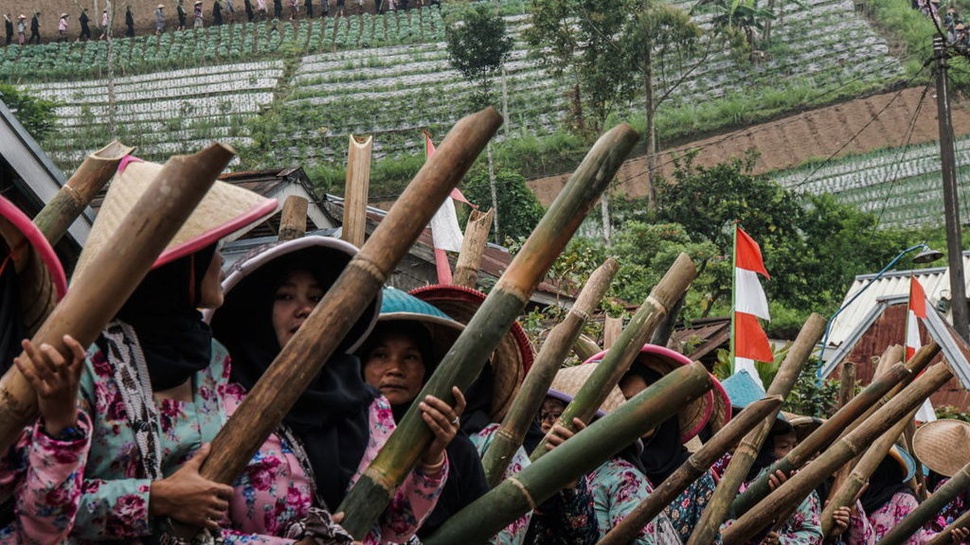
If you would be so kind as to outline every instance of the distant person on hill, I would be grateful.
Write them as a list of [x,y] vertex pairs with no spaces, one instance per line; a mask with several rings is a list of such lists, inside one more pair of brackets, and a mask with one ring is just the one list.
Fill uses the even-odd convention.
[[344,15],[345,1],[346,0],[336,0],[336,14],[338,17]]
[[177,31],[184,31],[186,24],[186,12],[184,8],[183,0],[178,0],[176,9],[178,20]]
[[18,42],[19,46],[24,46],[26,42],[26,19],[25,15],[21,14],[18,18],[17,26]]
[[266,0],[256,0],[257,19],[261,21],[265,20],[267,18],[268,12]]
[[[155,23],[156,35],[161,35],[164,31],[165,23],[164,8],[164,4],[158,4],[154,13],[155,17]],[[134,35],[133,24],[133,18],[129,18],[131,17],[130,7],[129,7],[126,14],[126,25],[128,25],[132,36]]]
[[328,17],[329,15],[329,0],[321,0],[321,17]]
[[66,36],[68,25],[68,13],[62,13],[59,19],[57,27],[58,35],[58,42],[63,42],[67,40],[67,36]]
[[312,19],[313,17],[313,0],[305,0],[304,5],[307,19]]
[[294,21],[298,14],[298,0],[288,0],[290,16],[289,15],[289,20]]
[[30,26],[31,33],[27,43],[35,43],[39,46],[41,42],[40,35],[40,31],[39,29],[40,25],[39,20],[40,12],[34,12],[34,13],[31,19]]
[[86,8],[82,8],[81,13],[79,17],[80,31],[79,39],[87,41],[91,39],[91,33],[89,25],[89,18],[86,12]]
[[201,0],[196,0],[194,4],[194,21],[193,28],[200,29],[198,28],[203,28],[204,24],[203,19],[203,4]]
[[273,5],[274,3],[274,18],[278,19],[282,18],[283,13],[283,9],[282,0],[274,0]]
[[[135,36],[134,29],[134,20],[133,15],[130,8],[130,5],[126,5],[125,22],[126,27],[125,36],[130,38]],[[156,14],[156,34],[161,33],[158,29],[157,20],[157,12]],[[162,30],[164,27],[164,16],[162,19]]]
[[213,24],[215,26],[221,26],[223,23],[222,8],[220,0],[215,0],[212,10]]
[[7,46],[11,45],[13,37],[14,31],[14,27],[13,23],[8,14],[4,13],[5,38],[5,45]]
[[255,18],[255,14],[251,0],[244,0],[244,7],[248,22],[253,22]]
[[225,0],[225,6],[224,6],[229,22],[235,22],[235,11],[234,0]]
[[100,28],[101,34],[99,38],[101,40],[106,40],[108,36],[108,33],[110,25],[110,18],[107,9],[104,9],[101,16],[100,23]]

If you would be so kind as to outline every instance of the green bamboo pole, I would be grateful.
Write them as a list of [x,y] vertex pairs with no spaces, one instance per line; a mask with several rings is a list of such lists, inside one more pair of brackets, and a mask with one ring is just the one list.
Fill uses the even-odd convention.
[[[745,436],[736,450],[723,476],[688,541],[688,545],[708,545],[714,541],[722,522],[727,518],[731,504],[755,459],[777,416],[777,410],[772,412],[756,427]],[[790,392],[816,344],[824,333],[826,321],[820,315],[813,313],[803,325],[796,339],[788,352],[768,390],[766,395],[777,395],[786,398]]]
[[954,529],[970,527],[970,510],[968,510],[955,520],[949,524],[926,545],[950,545],[953,541],[951,535]]
[[585,361],[592,357],[601,351],[601,348],[597,345],[595,341],[586,335],[582,334],[577,339],[572,349],[574,353],[581,361]]
[[[696,270],[690,257],[681,253],[658,284],[653,289],[599,364],[555,423],[575,432],[574,417],[587,423],[594,416],[611,390],[628,370],[643,346],[663,319],[669,309],[686,291],[696,276]],[[532,462],[547,454],[547,438],[543,438],[531,454]]]
[[737,516],[742,515],[771,491],[768,482],[768,476],[778,470],[787,474],[802,467],[812,456],[828,447],[849,424],[857,419],[896,385],[912,374],[903,363],[898,363],[886,373],[879,377],[799,444],[783,458],[775,462],[766,473],[750,484],[748,488],[733,501],[732,508]]
[[693,482],[708,471],[712,464],[737,443],[742,437],[767,417],[769,413],[776,412],[781,406],[784,400],[779,396],[769,396],[750,405],[716,434],[666,479],[655,488],[653,492],[636,507],[600,540],[596,545],[623,545],[634,542],[642,528],[653,519]]
[[502,423],[481,461],[490,487],[495,487],[503,478],[511,458],[523,442],[526,432],[540,407],[556,374],[590,316],[599,305],[619,267],[619,263],[612,256],[592,274],[563,321],[552,330],[543,345]]
[[[449,403],[453,402],[452,386],[467,389],[476,379],[488,356],[524,308],[531,294],[581,223],[589,209],[611,180],[639,137],[628,125],[620,125],[601,137],[586,156],[507,269],[426,384],[417,398],[434,395]],[[337,509],[346,513],[343,525],[355,537],[362,538],[390,501],[395,489],[405,478],[432,437],[415,404],[408,411],[380,453]],[[440,150],[433,157],[442,154]]]
[[[219,144],[213,144],[195,155],[171,157],[146,191],[128,213],[123,223],[125,230],[111,234],[111,242],[92,258],[90,266],[74,278],[69,291],[32,338],[34,345],[50,344],[68,359],[73,355],[63,342],[64,334],[70,334],[83,346],[91,346],[102,329],[115,315],[150,269],[153,263],[201,200],[215,180],[234,155],[233,148]],[[14,365],[0,379],[0,452],[4,452],[36,414],[36,396],[29,382]]]
[[900,545],[907,542],[908,538],[922,527],[955,497],[970,486],[970,464],[967,464],[941,487],[916,508],[900,521],[879,541],[880,545]]
[[723,545],[738,545],[745,543],[766,525],[773,524],[780,514],[803,500],[816,486],[836,469],[858,454],[877,437],[885,432],[903,416],[914,409],[953,376],[945,363],[939,363],[930,368],[909,386],[850,433],[837,441],[811,463],[798,472],[722,532]]
[[648,431],[676,413],[679,408],[706,393],[713,386],[711,377],[702,364],[696,362],[672,372],[618,408],[597,421],[516,475],[505,480],[497,487],[454,515],[434,534],[424,541],[424,545],[442,545],[482,543],[514,520],[543,502],[567,484],[596,468]]
[[836,490],[831,495],[821,514],[821,523],[823,536],[829,536],[834,526],[833,517],[836,510],[841,507],[854,505],[855,501],[863,487],[896,442],[907,425],[914,417],[916,410],[907,414],[889,430],[875,440],[862,456],[851,472],[847,480]]
[[43,208],[33,220],[48,241],[53,246],[62,238],[76,218],[80,215],[97,193],[115,173],[122,159],[133,152],[135,148],[127,146],[115,140],[103,148],[88,155],[66,183]]

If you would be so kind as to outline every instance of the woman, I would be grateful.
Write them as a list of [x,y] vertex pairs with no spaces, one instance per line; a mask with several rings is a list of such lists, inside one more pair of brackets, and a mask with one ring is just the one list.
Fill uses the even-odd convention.
[[[586,476],[586,480],[593,497],[598,530],[600,538],[630,514],[639,503],[650,495],[653,489],[643,472],[638,453],[642,445],[638,440],[605,462]],[[544,407],[553,413],[562,411],[573,399],[600,363],[589,362],[584,364],[559,370],[552,383]],[[682,543],[677,532],[666,515],[662,513],[643,527],[634,543],[638,545],[678,545]],[[614,386],[596,414],[598,418],[619,407],[625,401],[622,392]],[[540,414],[546,430],[554,427],[545,423],[552,419],[551,414]],[[559,400],[563,405],[559,407],[553,400]]]
[[[970,423],[954,419],[941,419],[922,425],[916,432],[913,438],[913,449],[916,456],[930,471],[926,484],[930,491],[934,493],[963,468],[970,460],[970,454],[966,447],[970,442]],[[963,490],[940,511],[935,519],[927,525],[928,529],[938,533],[963,514],[970,506],[970,490]],[[964,533],[969,533],[966,528],[960,530]]]
[[[236,485],[231,502],[232,521],[237,529],[277,534],[315,508],[336,508],[376,455],[394,429],[393,415],[386,399],[362,380],[359,359],[347,353],[353,350],[373,325],[379,298],[367,308],[315,380],[284,419],[284,425],[259,452]],[[332,238],[312,236],[276,245],[242,261],[225,282],[226,305],[211,317],[214,334],[226,343],[234,355],[233,386],[228,393],[231,412],[301,325],[357,250],[353,246]],[[404,483],[366,542],[406,542],[435,505],[449,467],[444,448],[457,431],[456,420],[462,405],[452,408],[437,398],[424,399],[422,415],[436,437]]]
[[[915,463],[906,451],[895,445],[869,478],[869,485],[860,498],[863,508],[873,528],[877,543],[882,538],[919,504],[914,491],[908,484],[915,471]],[[905,543],[915,545],[928,543],[936,534],[924,528],[912,535]]]
[[[105,541],[144,543],[171,529],[169,520],[218,533],[232,488],[202,478],[198,472],[210,442],[226,420],[221,401],[229,368],[228,354],[212,337],[197,308],[216,308],[222,303],[220,258],[215,243],[222,237],[273,212],[277,203],[240,188],[216,182],[88,353],[88,361],[81,379],[81,405],[92,418],[93,437],[84,477],[84,490],[73,538],[76,542]],[[134,160],[121,165],[104,200],[74,274],[98,274],[89,268],[92,259],[120,227],[128,211],[162,170],[162,166]]]
[[[0,543],[60,543],[73,527],[80,494],[84,460],[90,444],[90,421],[75,405],[78,380],[84,359],[84,348],[69,336],[65,336],[64,343],[74,355],[70,363],[50,345],[43,344],[36,348],[30,341],[15,342],[25,335],[34,333],[42,317],[53,303],[64,295],[66,288],[65,277],[54,251],[34,224],[10,202],[0,196],[0,298],[0,374],[6,373],[14,363],[34,389],[40,416],[36,422],[24,430],[14,444],[0,458],[0,499],[0,539]],[[26,357],[15,357],[22,348]]]

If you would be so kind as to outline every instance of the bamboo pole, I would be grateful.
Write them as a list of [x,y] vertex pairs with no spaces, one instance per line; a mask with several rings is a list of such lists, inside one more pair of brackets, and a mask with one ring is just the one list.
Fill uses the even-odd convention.
[[840,390],[838,394],[837,406],[837,410],[842,408],[847,405],[850,400],[854,397],[855,391],[857,368],[856,363],[847,361],[843,365],[840,377]]
[[[620,335],[615,344],[608,352],[555,423],[576,432],[573,420],[577,418],[588,423],[599,409],[611,390],[628,370],[646,342],[663,319],[667,311],[687,289],[696,276],[696,270],[690,257],[681,253],[659,282],[652,290]],[[547,454],[548,436],[543,438],[531,454],[532,462]]]
[[[476,379],[488,356],[524,308],[531,294],[581,223],[592,204],[605,188],[639,137],[628,125],[620,125],[600,137],[579,166],[507,269],[417,397],[433,395],[449,403],[453,402],[452,386],[467,389]],[[343,525],[353,535],[361,539],[389,502],[396,488],[405,478],[433,436],[421,417],[418,406],[413,404],[377,457],[337,509],[346,513]],[[443,153],[440,147],[433,157]]]
[[290,341],[283,348],[212,443],[211,453],[200,470],[201,476],[217,482],[231,483],[244,468],[258,448],[277,427],[295,402],[326,362],[368,303],[372,301],[397,263],[421,233],[431,217],[500,126],[502,119],[492,107],[458,120],[442,143],[439,152],[427,161],[359,252],[350,262]]
[[[688,541],[688,545],[707,545],[713,542],[720,528],[721,523],[727,518],[732,502],[757,455],[777,416],[777,410],[771,412],[762,422],[745,436],[736,450],[723,476]],[[825,331],[825,319],[814,312],[803,325],[796,339],[788,352],[768,390],[766,395],[776,395],[787,398],[815,345]]]
[[711,465],[738,442],[742,437],[767,417],[769,413],[776,412],[781,406],[784,400],[779,396],[769,396],[750,405],[718,432],[665,480],[657,486],[651,494],[637,505],[629,514],[600,540],[596,545],[622,545],[634,542],[642,528],[652,520],[695,480],[707,472]]
[[780,513],[802,501],[821,481],[829,476],[833,470],[857,455],[877,437],[887,430],[904,415],[916,408],[929,395],[948,381],[953,375],[944,362],[933,366],[849,434],[838,440],[810,464],[797,473],[722,532],[724,545],[738,545],[746,542],[765,526],[774,522]]
[[842,430],[860,417],[870,407],[903,380],[911,376],[911,372],[902,363],[898,363],[885,373],[877,378],[858,395],[801,442],[784,457],[772,464],[769,470],[749,485],[747,489],[734,500],[732,508],[737,515],[742,515],[759,501],[770,493],[768,476],[779,470],[787,474],[802,467],[806,463],[817,453],[823,450],[835,441]]
[[595,341],[586,335],[581,334],[577,339],[572,348],[574,353],[581,361],[585,361],[602,351]]
[[711,377],[702,364],[696,362],[672,372],[546,455],[454,515],[434,534],[423,541],[425,545],[446,545],[460,543],[483,542],[521,515],[535,508],[567,484],[593,470],[648,431],[676,413],[677,409],[706,393],[713,386]]
[[931,539],[927,545],[950,545],[953,541],[951,535],[955,529],[970,527],[970,510],[968,510],[948,525],[932,539]]
[[486,246],[494,212],[490,208],[488,212],[483,213],[476,210],[472,211],[467,222],[462,244],[461,250],[458,256],[454,278],[454,284],[476,290],[478,272],[484,250]]
[[495,434],[491,444],[482,458],[482,464],[490,487],[495,487],[504,478],[505,472],[512,457],[522,443],[529,426],[540,407],[557,372],[590,315],[599,305],[619,267],[618,261],[611,257],[592,273],[573,306],[569,310],[564,320],[553,329],[544,343],[500,427]]
[[364,244],[366,233],[366,214],[373,143],[372,135],[365,138],[349,135],[348,161],[345,180],[344,211],[341,233],[341,238],[359,248]]
[[603,349],[609,350],[617,340],[623,330],[623,321],[622,317],[614,317],[606,316],[604,326],[604,336]]
[[97,193],[115,173],[122,159],[133,152],[135,148],[127,146],[115,140],[104,147],[88,155],[66,183],[34,218],[34,222],[53,247],[62,238],[76,218],[80,215]]
[[849,476],[841,486],[829,495],[829,499],[821,515],[821,523],[823,536],[828,536],[833,528],[833,515],[838,508],[853,505],[863,487],[867,483],[872,474],[887,455],[915,414],[915,410],[907,414],[885,433],[878,437],[864,453],[857,464],[853,468]]
[[[113,233],[111,242],[92,258],[91,265],[74,278],[70,289],[31,340],[35,345],[50,344],[68,359],[73,356],[63,342],[63,336],[70,333],[83,347],[92,344],[106,323],[114,316],[150,269],[155,260],[195,208],[234,154],[233,148],[219,144],[213,144],[195,155],[171,157],[149,188],[130,210],[124,222],[126,230]],[[28,381],[14,365],[0,379],[0,451],[5,451],[37,412],[34,392]]]
[[880,541],[880,545],[900,545],[907,542],[908,538],[922,527],[952,500],[959,494],[970,487],[970,464],[967,464],[941,487],[893,527]]
[[286,198],[281,211],[280,228],[278,235],[278,241],[287,241],[301,238],[305,235],[307,226],[307,220],[308,200],[302,196],[296,195],[291,195]]
[[[914,452],[913,447],[913,438],[916,430],[915,421],[915,411],[908,421],[901,435],[905,449],[910,453]],[[926,500],[928,493],[924,476],[923,471],[915,471],[911,483],[917,495],[917,499],[921,502]]]

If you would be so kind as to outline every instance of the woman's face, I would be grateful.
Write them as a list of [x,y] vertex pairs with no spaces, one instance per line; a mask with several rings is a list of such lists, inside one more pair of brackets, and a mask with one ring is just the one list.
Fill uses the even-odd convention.
[[[649,385],[643,377],[634,373],[629,373],[620,380],[618,385],[625,399],[629,400],[645,390]],[[640,437],[643,439],[647,439],[653,436],[655,429],[651,429]]]
[[223,258],[220,252],[216,251],[213,256],[203,277],[200,285],[199,304],[199,308],[208,309],[216,309],[223,305],[223,296],[222,283],[224,276],[222,269]]
[[792,431],[785,434],[774,436],[773,442],[774,448],[774,454],[778,460],[784,457],[793,450],[797,443],[797,437],[796,432]]
[[400,405],[413,401],[421,390],[426,370],[423,357],[417,345],[409,336],[398,333],[389,333],[378,341],[368,353],[364,355],[363,368],[365,382],[376,388],[387,398],[391,405]]
[[542,404],[539,414],[539,422],[543,433],[548,434],[567,406],[562,400],[551,397],[546,397]]
[[307,270],[296,270],[287,273],[282,282],[276,289],[272,312],[272,325],[281,349],[291,339],[324,295],[324,289]]

